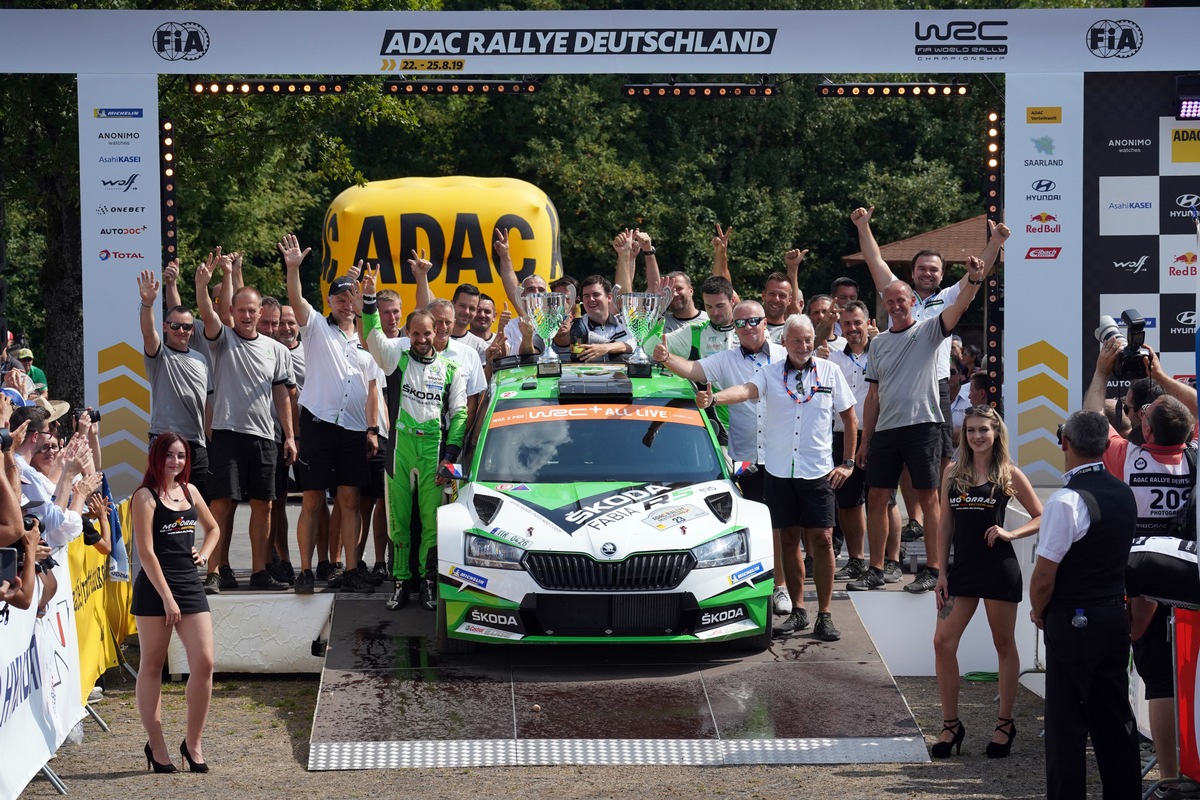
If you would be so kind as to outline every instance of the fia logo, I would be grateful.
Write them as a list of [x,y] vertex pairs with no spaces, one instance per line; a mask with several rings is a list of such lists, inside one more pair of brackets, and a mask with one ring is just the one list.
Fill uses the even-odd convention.
[[1131,20],[1101,20],[1091,25],[1086,35],[1086,45],[1093,55],[1100,58],[1127,58],[1136,54],[1141,48],[1143,41],[1143,35],[1139,26]]
[[159,57],[169,61],[187,60],[192,61],[202,58],[209,50],[210,40],[207,32],[199,23],[189,22],[178,23],[170,22],[161,25],[154,31],[152,43],[154,50]]

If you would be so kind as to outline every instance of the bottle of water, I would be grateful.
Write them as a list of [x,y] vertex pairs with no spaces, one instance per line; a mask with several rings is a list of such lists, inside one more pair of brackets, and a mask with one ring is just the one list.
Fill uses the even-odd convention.
[[1071,620],[1071,625],[1076,628],[1085,628],[1088,624],[1088,619],[1084,614],[1084,610],[1081,608],[1077,608],[1074,615]]

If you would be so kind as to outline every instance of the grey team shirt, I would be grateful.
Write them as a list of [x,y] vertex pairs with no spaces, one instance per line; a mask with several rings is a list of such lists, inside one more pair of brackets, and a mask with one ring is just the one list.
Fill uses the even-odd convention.
[[248,434],[274,441],[273,404],[273,387],[278,384],[295,385],[290,369],[291,361],[286,347],[274,339],[258,334],[252,339],[245,339],[228,326],[222,326],[220,333],[209,344],[213,365],[213,411],[212,428]]
[[940,423],[944,421],[941,415],[937,373],[937,364],[942,343],[949,336],[943,330],[939,315],[929,317],[900,332],[887,331],[879,334],[871,343],[866,380],[877,384],[879,411],[874,430],[879,431],[925,423]]

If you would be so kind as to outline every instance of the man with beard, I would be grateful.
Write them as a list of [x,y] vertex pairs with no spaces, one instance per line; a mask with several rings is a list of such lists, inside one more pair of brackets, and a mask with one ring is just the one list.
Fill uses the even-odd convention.
[[[813,559],[819,611],[813,633],[824,642],[841,639],[831,617],[834,558],[831,533],[835,514],[834,491],[849,477],[855,454],[857,421],[854,410],[854,398],[840,370],[828,361],[814,358],[814,333],[811,321],[802,314],[790,317],[784,329],[784,346],[788,356],[763,367],[749,381],[714,394],[708,391],[697,392],[697,406],[706,407],[711,403],[732,404],[762,398],[766,477],[766,502],[771,511],[772,525],[781,529],[781,552],[787,586],[794,610],[776,630],[789,633],[809,628],[809,618],[804,606],[803,585],[805,575],[800,547],[803,539]],[[836,467],[831,454],[833,416],[841,417],[845,432],[845,448]]]
[[301,570],[296,579],[296,593],[312,593],[315,578],[310,565],[318,530],[318,516],[324,512],[327,492],[334,488],[339,520],[340,547],[346,556],[342,588],[369,593],[373,588],[359,567],[357,544],[362,528],[359,505],[361,488],[368,480],[368,460],[379,448],[377,376],[375,364],[360,342],[356,327],[359,286],[353,278],[342,276],[331,282],[327,299],[331,314],[324,318],[304,299],[299,267],[311,249],[300,250],[296,236],[286,234],[277,246],[285,261],[289,301],[301,326],[306,358],[306,385],[300,397],[301,450],[299,460],[305,465],[302,506],[298,529]]
[[672,299],[665,317],[664,330],[668,333],[685,326],[706,321],[708,317],[706,312],[697,308],[694,303],[694,290],[690,279],[686,273],[681,271],[673,271],[665,277],[672,291]]
[[[487,349],[487,342],[471,333],[470,328],[476,313],[481,293],[475,285],[468,283],[457,286],[449,303],[453,311],[453,321],[448,335],[458,343],[474,350],[482,363]],[[429,308],[435,299],[428,282],[429,269],[414,274],[416,285],[415,308]]]
[[[435,351],[434,315],[420,308],[409,315],[406,325],[409,336],[407,348],[404,339],[387,339],[380,329],[375,293],[376,277],[370,269],[363,274],[364,326],[371,355],[390,381],[400,386],[400,403],[391,427],[395,450],[393,471],[397,479],[387,487],[392,521],[394,591],[386,606],[394,610],[406,606],[410,597],[404,584],[411,576],[407,546],[412,537],[411,517],[414,489],[420,511],[421,529],[418,557],[421,584],[419,602],[427,610],[436,609],[436,513],[445,479],[437,475],[438,464],[456,462],[465,436],[467,417],[466,387],[459,366]],[[443,439],[443,420],[449,420],[445,436],[445,453],[439,460],[439,452]]]
[[[480,293],[477,307],[470,326],[470,332],[486,344],[491,345],[498,333],[492,329],[497,317],[495,300],[485,293]],[[502,315],[498,329],[503,330],[511,317],[511,312],[508,312],[506,307],[507,318]]]
[[926,521],[927,565],[904,590],[914,593],[928,591],[936,586],[939,569],[937,548],[942,417],[937,376],[940,349],[977,294],[988,269],[982,260],[969,256],[966,276],[953,304],[938,315],[916,321],[913,311],[916,300],[912,288],[902,281],[894,281],[883,290],[883,299],[890,318],[890,328],[873,339],[866,378],[870,385],[864,407],[864,432],[856,460],[866,471],[871,566],[868,571],[846,588],[855,590],[883,588],[884,580],[887,503],[892,490],[897,486],[902,467],[907,467]]

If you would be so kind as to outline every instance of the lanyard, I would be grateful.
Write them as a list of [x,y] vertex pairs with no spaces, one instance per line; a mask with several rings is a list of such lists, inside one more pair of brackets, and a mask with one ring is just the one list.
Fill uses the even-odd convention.
[[788,384],[788,372],[791,361],[785,361],[783,373],[783,386],[788,395],[798,404],[802,405],[810,402],[821,387],[821,385],[815,365],[810,359],[809,366],[797,372],[797,388],[802,389],[802,380],[804,372],[811,371],[814,376],[814,384],[809,390],[806,397],[802,399],[796,393],[792,391]]

